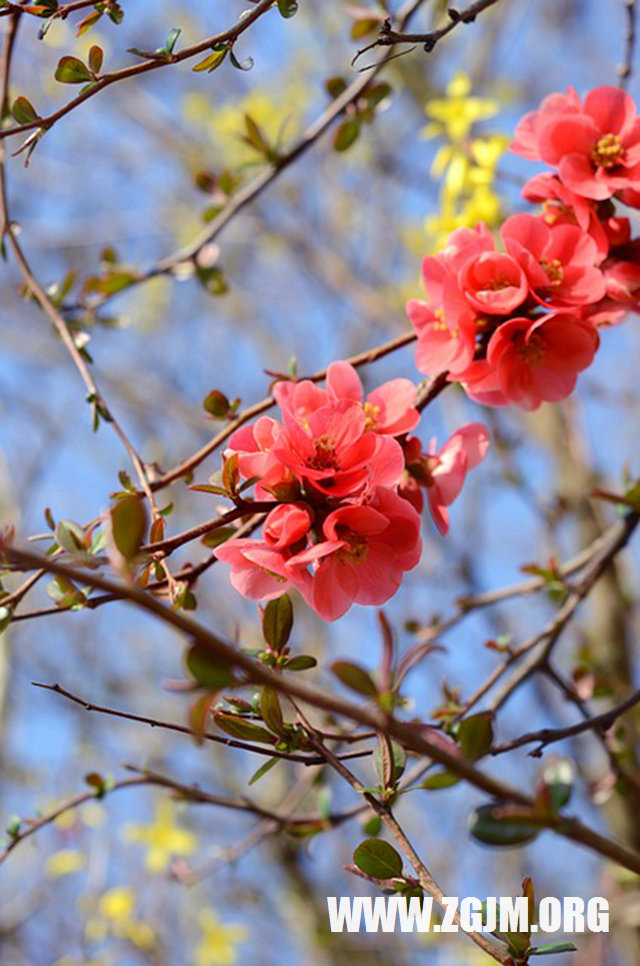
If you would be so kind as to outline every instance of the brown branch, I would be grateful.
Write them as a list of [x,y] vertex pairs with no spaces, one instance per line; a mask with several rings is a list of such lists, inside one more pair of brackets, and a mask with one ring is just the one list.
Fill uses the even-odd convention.
[[[373,42],[362,49],[358,50],[352,61],[353,66],[365,52],[378,47],[390,47],[400,44],[420,44],[427,53],[432,52],[438,42],[462,24],[472,23],[481,12],[495,4],[499,0],[477,0],[463,11],[459,11],[451,6],[447,11],[449,22],[441,28],[424,33],[408,33],[393,29],[391,21],[386,19],[381,26],[379,37]],[[360,71],[367,71],[387,63],[390,58],[385,59],[369,67],[361,68]]]
[[538,747],[528,753],[533,757],[541,757],[543,752],[548,745],[567,739],[592,730],[602,735],[607,732],[622,715],[640,703],[640,689],[631,695],[624,701],[607,711],[597,715],[589,716],[584,720],[573,725],[562,728],[544,728],[537,731],[527,733],[508,742],[494,746],[490,751],[490,755],[499,755],[531,743],[540,743]]
[[[318,751],[332,767],[357,793],[363,797],[371,808],[379,817],[394,837],[404,855],[408,858],[416,873],[421,886],[427,894],[431,896],[444,912],[446,905],[444,901],[445,894],[413,846],[388,805],[383,803],[375,796],[366,790],[358,778],[317,738],[312,741]],[[506,950],[481,933],[468,933],[468,937],[496,961],[507,966],[511,963],[511,958]],[[459,926],[460,920],[457,913],[454,917],[454,922]]]
[[632,511],[611,528],[603,541],[597,541],[592,545],[597,551],[583,577],[569,595],[554,617],[541,632],[533,636],[518,646],[510,649],[506,658],[464,704],[458,717],[461,717],[480,701],[520,658],[533,652],[528,660],[515,673],[492,703],[492,711],[500,708],[517,688],[533,673],[544,665],[555,644],[572,618],[577,608],[617,555],[627,544],[638,524],[640,516]]
[[627,26],[626,30],[625,47],[625,54],[623,63],[618,68],[618,73],[620,80],[620,85],[624,90],[627,87],[633,71],[633,62],[635,54],[637,39],[637,7],[636,0],[622,0],[626,15]]
[[273,0],[261,0],[241,19],[232,27],[171,55],[164,57],[155,57],[122,69],[101,75],[95,83],[52,114],[27,123],[17,125],[0,131],[0,140],[34,129],[48,130],[59,120],[80,105],[113,84],[141,74],[189,59],[212,48],[216,44],[228,43],[233,44],[242,33],[273,6]]
[[[231,421],[206,444],[194,454],[154,481],[151,485],[153,490],[161,489],[183,476],[188,475],[240,427],[255,417],[267,411],[275,405],[275,398],[270,395],[246,409]],[[345,360],[356,368],[372,363],[415,341],[417,336],[411,331],[394,338],[376,347],[357,354]],[[327,369],[325,368],[303,378],[319,383],[326,377]]]
[[[164,720],[122,711],[90,702],[61,687],[58,683],[51,684],[32,681],[32,686],[55,693],[78,705],[88,712],[93,712],[147,725],[152,728],[168,730],[193,737],[193,731],[188,727]],[[257,745],[212,733],[205,732],[203,736],[205,740],[271,758],[281,759],[310,766],[322,764],[324,759],[320,757],[283,752],[265,745]],[[372,751],[349,752],[339,757],[346,759],[369,757]]]
[[[220,662],[245,672],[247,682],[267,686],[278,692],[335,715],[347,718],[372,730],[381,731],[399,741],[406,748],[431,759],[498,801],[512,802],[533,809],[535,805],[529,796],[478,768],[455,751],[450,750],[431,737],[429,729],[419,722],[406,722],[395,719],[387,713],[349,702],[338,697],[274,672],[237,649],[217,635],[184,614],[168,608],[135,586],[120,586],[109,579],[92,572],[80,570],[30,552],[4,547],[3,554],[6,564],[15,568],[43,568],[72,580],[77,580],[111,593],[120,593],[121,599],[151,613],[208,649]],[[585,846],[640,875],[640,855],[601,835],[572,817],[559,815],[545,818],[544,825],[562,836]]]

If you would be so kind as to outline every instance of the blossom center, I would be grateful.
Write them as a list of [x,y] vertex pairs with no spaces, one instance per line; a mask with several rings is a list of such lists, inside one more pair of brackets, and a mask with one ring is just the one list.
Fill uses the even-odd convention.
[[376,428],[381,410],[380,406],[366,402],[363,407],[366,419],[365,420],[365,430],[372,430]]
[[620,137],[612,133],[608,133],[599,138],[591,152],[590,158],[596,167],[601,167],[607,170],[616,166],[620,161],[624,151]]
[[331,469],[337,468],[338,464],[335,439],[327,435],[324,435],[315,440],[315,454],[310,460],[309,465],[318,470]]
[[364,562],[369,553],[369,547],[364,536],[346,528],[339,528],[339,537],[346,542],[347,546],[340,549],[339,554],[340,558],[354,564],[358,565]]
[[549,261],[542,257],[540,264],[546,273],[551,287],[556,287],[560,285],[564,278],[564,269],[559,259],[553,259]]
[[539,364],[544,357],[546,349],[543,337],[538,333],[534,332],[526,343],[519,345],[517,351],[520,358],[526,365],[533,366]]

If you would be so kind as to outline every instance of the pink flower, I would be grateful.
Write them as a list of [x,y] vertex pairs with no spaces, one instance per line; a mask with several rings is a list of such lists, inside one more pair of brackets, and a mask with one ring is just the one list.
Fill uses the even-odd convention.
[[485,252],[466,261],[459,275],[459,285],[465,297],[477,311],[494,315],[507,315],[521,305],[526,300],[528,293],[527,278],[518,263],[510,255],[495,252]]
[[574,91],[570,91],[563,102],[562,95],[556,95],[556,100],[546,99],[539,111],[525,117],[516,130],[516,137],[511,146],[515,152],[535,160],[539,159],[557,168],[560,179],[573,191],[587,198],[604,200],[625,189],[640,190],[640,122],[633,99],[619,88],[604,86],[592,90],[581,104]]
[[303,425],[310,415],[318,409],[334,402],[345,401],[361,404],[365,415],[365,428],[384,435],[396,436],[405,433],[414,427],[419,420],[419,413],[415,410],[416,386],[407,379],[396,379],[382,385],[369,394],[364,402],[362,383],[355,368],[347,362],[339,361],[330,364],[327,370],[326,390],[320,389],[308,380],[297,382],[279,382],[274,388],[274,396],[283,411],[287,412]]
[[290,547],[306,537],[313,523],[313,512],[304,502],[292,504],[280,504],[268,513],[263,526],[263,534],[268,544],[274,549],[279,550]]
[[636,239],[628,244],[616,249],[611,258],[606,260],[603,267],[606,284],[607,295],[616,302],[623,303],[629,310],[640,311],[640,239]]
[[[406,311],[417,336],[417,344],[415,358],[417,368],[423,373],[435,374],[446,371],[456,373],[466,369],[471,362],[475,352],[475,340],[476,330],[475,313],[465,302],[462,311],[455,313],[456,322],[449,322],[443,308],[433,310],[424,300],[412,299],[407,302]],[[457,286],[453,283],[457,293]]]
[[442,536],[449,532],[449,519],[448,508],[460,494],[467,474],[484,459],[489,447],[489,434],[481,423],[470,423],[464,425],[451,436],[438,452],[434,438],[431,442],[428,453],[422,453],[420,441],[410,437],[405,447],[406,475],[399,492],[420,511],[423,504],[420,486],[426,488],[431,514],[436,525]]
[[367,431],[363,407],[357,403],[341,400],[333,401],[309,413],[302,426],[286,408],[284,414],[285,426],[276,441],[271,453],[302,482],[327,495],[338,497],[353,496],[372,485],[394,485],[402,474],[403,464],[401,447],[393,438]]
[[574,88],[569,88],[566,94],[555,93],[548,96],[544,99],[538,111],[527,113],[520,121],[516,127],[514,138],[510,145],[510,150],[519,155],[530,160],[537,161],[541,160],[539,148],[539,136],[541,127],[555,116],[563,117],[574,114],[579,114],[581,110],[580,98]]
[[328,366],[326,383],[328,399],[335,401],[346,400],[363,405],[365,417],[365,428],[380,434],[393,436],[402,435],[415,427],[420,417],[418,412],[414,407],[416,399],[416,387],[410,380],[401,378],[389,381],[371,392],[363,403],[363,387],[357,372],[349,363],[338,361]]
[[610,202],[600,202],[582,197],[569,189],[555,173],[548,172],[537,175],[527,181],[522,191],[523,197],[531,201],[541,203],[543,208],[542,217],[546,224],[551,227],[559,225],[576,225],[593,238],[597,246],[600,261],[606,256],[610,246],[620,244],[626,235],[628,241],[630,231],[628,218],[613,216],[613,207]]
[[495,367],[499,389],[507,400],[528,411],[537,409],[543,401],[558,401],[569,395],[575,387],[578,373],[591,364],[599,342],[597,331],[591,323],[577,315],[568,313],[555,313],[533,320],[526,318],[514,318],[502,324],[491,337],[487,352],[487,361],[490,366]]
[[570,306],[596,302],[605,295],[605,282],[602,273],[596,266],[600,259],[597,245],[593,238],[576,226],[566,225],[548,226],[542,218],[527,214],[519,214],[508,218],[502,226],[501,233],[506,249],[518,263],[526,274],[532,293],[541,301],[557,306]]
[[[334,621],[343,615],[353,603],[380,605],[386,602],[399,588],[403,574],[416,566],[421,556],[420,518],[412,506],[389,488],[377,487],[365,504],[342,506],[328,515],[321,530],[324,539],[291,558],[285,566],[297,583],[305,573],[309,581],[298,584],[305,598],[323,620]],[[306,570],[310,565],[314,570],[312,579]]]
[[502,391],[496,367],[492,366],[484,359],[477,359],[469,367],[455,377],[463,387],[469,397],[480,404],[495,407],[504,407],[509,405],[509,401]]
[[258,539],[241,538],[231,540],[214,550],[216,558],[231,565],[230,581],[233,587],[243,596],[253,600],[269,600],[280,596],[293,586],[304,592],[311,577],[303,571],[289,572],[286,568],[287,554],[270,546]]
[[299,488],[294,476],[272,452],[283,427],[275,420],[268,417],[261,417],[254,424],[240,428],[230,436],[228,448],[223,455],[227,456],[238,453],[238,468],[241,476],[245,479],[258,478],[260,482],[256,488],[256,498],[261,499],[268,499],[274,496],[294,499]]

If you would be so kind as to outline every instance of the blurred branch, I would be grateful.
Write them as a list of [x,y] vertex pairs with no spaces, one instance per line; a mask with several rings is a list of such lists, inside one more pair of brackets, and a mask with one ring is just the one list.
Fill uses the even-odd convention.
[[618,71],[620,79],[620,87],[626,88],[631,77],[633,68],[633,62],[636,48],[637,36],[637,7],[636,0],[622,0],[623,6],[625,10],[627,26],[626,29],[625,54],[623,63],[619,66]]
[[[221,210],[192,242],[163,258],[143,272],[128,285],[129,289],[159,275],[170,274],[181,264],[190,262],[196,266],[199,253],[217,238],[229,222],[242,210],[259,196],[289,167],[308,151],[344,112],[347,107],[356,102],[373,78],[382,68],[382,63],[365,77],[354,80],[305,131],[288,152],[281,154],[256,177],[233,195]],[[400,30],[404,27],[425,0],[410,0],[399,11],[395,22]],[[104,297],[97,307],[106,303],[109,297]]]

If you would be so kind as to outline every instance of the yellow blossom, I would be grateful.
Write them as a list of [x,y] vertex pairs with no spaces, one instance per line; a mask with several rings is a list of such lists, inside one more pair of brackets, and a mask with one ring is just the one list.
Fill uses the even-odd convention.
[[84,868],[85,860],[83,853],[75,849],[62,849],[52,854],[47,860],[45,866],[46,874],[51,877],[59,877],[74,873]]
[[233,966],[237,961],[236,945],[244,941],[247,935],[246,929],[238,924],[226,925],[220,922],[216,915],[210,909],[204,909],[199,913],[198,922],[203,934],[200,942],[196,948],[194,958],[194,966]]
[[498,104],[495,100],[470,96],[471,82],[467,74],[457,73],[447,87],[443,98],[433,98],[426,104],[425,112],[434,121],[426,127],[423,133],[428,138],[444,134],[450,141],[460,141],[467,137],[473,124],[494,116],[498,110]]
[[177,826],[175,819],[176,808],[169,798],[160,799],[156,807],[154,819],[149,825],[131,824],[125,827],[124,834],[127,841],[144,843],[147,847],[145,865],[149,872],[158,873],[166,869],[172,857],[176,855],[189,855],[195,851],[197,844],[196,837],[189,831]]

